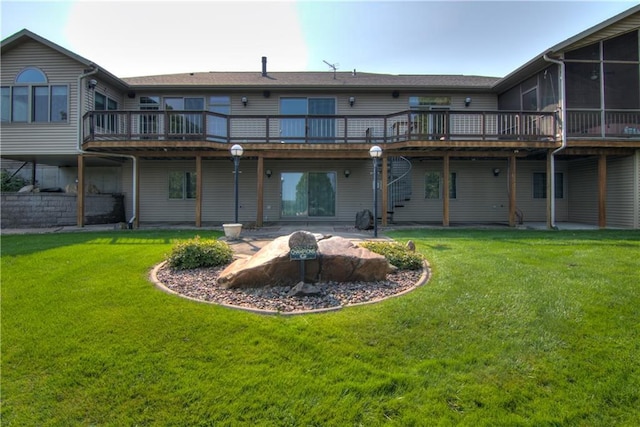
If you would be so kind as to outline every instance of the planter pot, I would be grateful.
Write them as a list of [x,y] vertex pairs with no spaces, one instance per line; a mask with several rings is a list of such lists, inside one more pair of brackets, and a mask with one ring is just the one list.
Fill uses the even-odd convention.
[[238,224],[223,224],[223,228],[225,233],[225,236],[230,239],[238,239],[240,235],[242,228],[242,224],[236,223]]

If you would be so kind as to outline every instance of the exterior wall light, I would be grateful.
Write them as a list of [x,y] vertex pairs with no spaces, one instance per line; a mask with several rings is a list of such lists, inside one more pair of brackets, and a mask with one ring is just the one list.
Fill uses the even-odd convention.
[[469,97],[467,97],[464,102],[465,107],[469,107],[471,103],[472,99]]
[[494,176],[498,177],[501,171],[499,168],[494,168],[492,171]]
[[93,79],[92,79],[88,81],[87,86],[89,90],[94,90],[96,87],[98,83],[97,80]]
[[241,101],[244,107],[246,107],[248,102],[248,100],[246,96],[243,96],[241,99]]
[[345,168],[344,173],[345,178],[349,178],[349,177],[351,173],[352,172],[348,169],[346,169]]
[[355,97],[353,96],[352,95],[349,99],[349,103],[350,107],[353,107],[355,103]]
[[265,173],[268,179],[269,178],[272,176],[272,171],[271,169],[267,169],[265,172]]

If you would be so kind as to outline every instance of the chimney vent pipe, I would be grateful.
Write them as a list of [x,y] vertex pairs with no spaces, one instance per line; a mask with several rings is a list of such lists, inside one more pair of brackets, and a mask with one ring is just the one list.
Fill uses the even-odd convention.
[[267,58],[268,57],[264,56],[262,58],[262,76],[265,77],[267,76]]

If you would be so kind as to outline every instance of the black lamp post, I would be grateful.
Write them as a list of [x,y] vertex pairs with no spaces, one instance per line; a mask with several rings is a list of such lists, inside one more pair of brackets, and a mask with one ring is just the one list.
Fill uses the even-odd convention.
[[373,161],[373,207],[374,211],[373,215],[374,225],[374,237],[378,237],[377,228],[378,206],[378,193],[377,189],[378,185],[378,160],[382,155],[382,149],[378,146],[374,146],[369,149],[369,154]]
[[239,166],[240,158],[243,154],[243,149],[241,145],[236,144],[231,147],[230,151],[232,156],[234,160],[234,182],[235,204],[235,223],[238,224],[238,186]]

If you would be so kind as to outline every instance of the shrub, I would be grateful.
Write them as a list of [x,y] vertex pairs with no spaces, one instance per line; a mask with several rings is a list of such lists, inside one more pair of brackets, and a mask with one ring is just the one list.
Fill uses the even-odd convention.
[[1,182],[1,192],[16,192],[27,184],[27,181],[21,177],[17,175],[11,176],[8,171],[3,169],[0,176]]
[[396,242],[377,242],[369,241],[360,243],[360,246],[378,254],[382,255],[394,266],[401,270],[416,270],[422,268],[423,264],[423,258],[421,254],[411,251],[403,244]]
[[233,257],[233,252],[229,245],[225,242],[211,239],[201,239],[198,235],[195,238],[182,242],[176,244],[173,248],[168,260],[169,265],[174,268],[179,270],[220,266],[230,263]]

